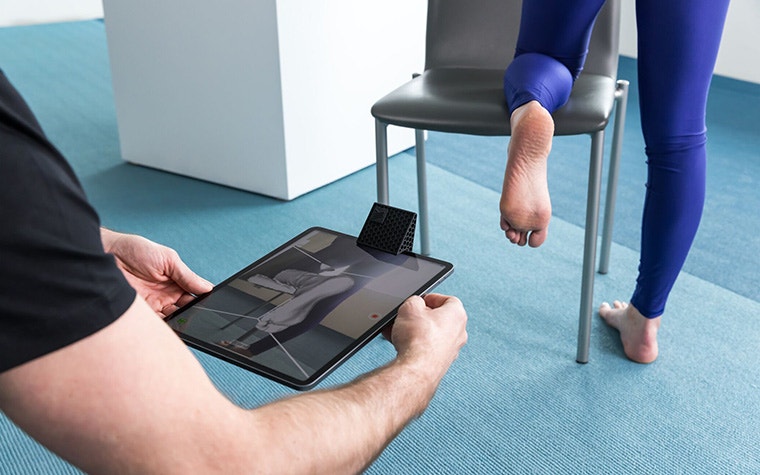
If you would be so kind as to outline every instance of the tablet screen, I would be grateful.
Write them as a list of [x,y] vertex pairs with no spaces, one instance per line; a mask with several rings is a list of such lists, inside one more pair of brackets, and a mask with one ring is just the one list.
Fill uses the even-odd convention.
[[409,253],[395,255],[355,245],[357,238],[322,228],[311,228],[218,285],[212,291],[179,310],[167,319],[168,323],[189,345],[297,389],[309,389],[377,334],[396,314],[398,308],[410,295],[426,293],[451,273],[452,265],[446,262]]

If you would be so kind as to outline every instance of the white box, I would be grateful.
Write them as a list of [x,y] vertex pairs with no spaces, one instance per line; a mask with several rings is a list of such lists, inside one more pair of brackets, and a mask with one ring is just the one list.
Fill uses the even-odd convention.
[[[289,200],[375,163],[374,122],[369,110],[376,100],[411,78],[412,73],[423,71],[426,3],[420,0],[225,0],[217,2],[193,0],[104,0],[104,12],[122,156],[127,161],[283,199]],[[389,128],[389,154],[396,153],[414,145],[412,130]]]

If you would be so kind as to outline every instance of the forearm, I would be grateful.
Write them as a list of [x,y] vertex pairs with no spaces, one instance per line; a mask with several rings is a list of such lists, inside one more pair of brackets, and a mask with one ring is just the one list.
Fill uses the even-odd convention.
[[129,311],[112,325],[86,339],[0,375],[0,409],[37,440],[89,473],[235,473],[248,471],[258,473],[355,473],[367,466],[405,425],[425,409],[442,374],[423,356],[410,356],[395,361],[355,382],[339,388],[303,394],[248,411],[235,407],[215,389],[196,360],[164,323],[153,317],[149,308],[139,298]]
[[138,235],[127,233],[117,232],[101,226],[100,230],[101,238],[104,250],[108,253],[115,254],[118,258],[120,253],[126,252],[130,254],[134,252],[135,241],[140,241],[157,245],[143,237]]
[[100,228],[101,239],[105,251],[110,252],[109,250],[112,246],[114,241],[117,240],[120,235],[121,234],[103,227]]
[[268,448],[278,454],[268,460],[277,460],[280,465],[267,467],[274,473],[358,473],[368,466],[397,434],[413,419],[422,414],[436,390],[438,380],[421,363],[397,360],[347,385],[334,389],[312,392],[276,402],[253,411],[253,415],[263,426],[276,428],[269,433],[273,438]]
[[129,262],[138,261],[142,259],[136,254],[134,244],[135,240],[143,240],[144,238],[134,235],[126,234],[110,230],[102,226],[100,230],[102,246],[105,252],[113,255],[116,259],[117,264],[122,270],[126,267],[130,267]]

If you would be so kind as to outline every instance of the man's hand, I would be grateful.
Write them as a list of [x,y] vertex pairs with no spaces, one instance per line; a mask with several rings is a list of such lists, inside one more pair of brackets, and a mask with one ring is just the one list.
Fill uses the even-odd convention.
[[392,342],[398,353],[398,359],[403,362],[415,364],[427,373],[436,386],[457,356],[460,349],[467,341],[466,323],[467,317],[464,307],[458,298],[439,294],[430,294],[423,297],[412,296],[401,306],[392,327],[385,329],[385,336]]
[[137,235],[123,234],[101,228],[101,235],[105,251],[115,256],[117,265],[130,284],[155,312],[163,316],[168,316],[178,308],[192,300],[194,296],[209,292],[213,289],[213,285],[192,272],[182,261],[175,250],[158,244]]

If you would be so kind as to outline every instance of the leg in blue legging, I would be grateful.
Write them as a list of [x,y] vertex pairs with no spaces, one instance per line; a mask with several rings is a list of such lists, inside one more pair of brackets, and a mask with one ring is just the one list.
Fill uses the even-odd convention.
[[[639,82],[642,129],[645,138],[648,169],[647,185],[642,223],[641,252],[638,278],[630,306],[616,301],[613,309],[604,303],[599,314],[613,326],[620,329],[626,353],[633,359],[651,361],[658,356],[656,333],[667,299],[689,251],[701,219],[705,193],[706,143],[705,111],[708,92],[729,0],[672,0],[665,2],[654,0],[637,0]],[[627,330],[636,324],[639,333]]]
[[[728,0],[672,0],[665,2],[654,0],[638,0],[637,8],[642,126],[647,147],[648,178],[642,229],[642,245],[639,275],[631,306],[616,301],[613,308],[603,303],[599,313],[611,325],[619,329],[626,353],[631,359],[642,362],[653,361],[657,356],[656,334],[668,295],[683,264],[699,224],[704,196],[705,148],[705,106],[709,84],[721,36]],[[535,195],[529,195],[536,182],[546,178],[530,161],[545,162],[551,138],[545,133],[525,133],[524,128],[546,127],[546,115],[564,103],[569,95],[567,75],[574,79],[582,66],[592,21],[601,2],[545,2],[526,2],[529,11],[524,11],[517,56],[505,74],[505,93],[510,106],[513,132],[502,200],[502,227],[510,241],[525,244],[525,235],[546,231],[538,228],[522,225],[519,219],[520,195],[506,189],[509,184],[521,192],[528,190],[525,210],[535,209]],[[541,14],[554,17],[558,10],[565,20],[576,25],[576,29],[560,29],[552,20],[542,19]],[[525,116],[532,119],[526,127],[520,122]],[[576,17],[568,9],[568,3],[575,6]],[[521,152],[513,158],[513,147]],[[517,163],[510,172],[510,163]]]
[[515,57],[505,73],[504,88],[510,112],[511,137],[500,205],[500,225],[508,240],[519,245],[540,246],[546,239],[551,212],[551,206],[546,177],[546,166],[554,130],[551,113],[563,105],[569,97],[572,86],[583,66],[594,21],[605,0],[532,0],[523,2],[521,24]]
[[645,317],[656,317],[663,313],[668,295],[685,260],[699,224],[704,200],[706,157],[706,136],[705,113],[708,92],[729,0],[683,0],[663,2],[655,0],[637,0],[637,20],[639,28],[638,62],[641,118],[648,161],[648,176],[642,230],[640,273],[632,302]]

